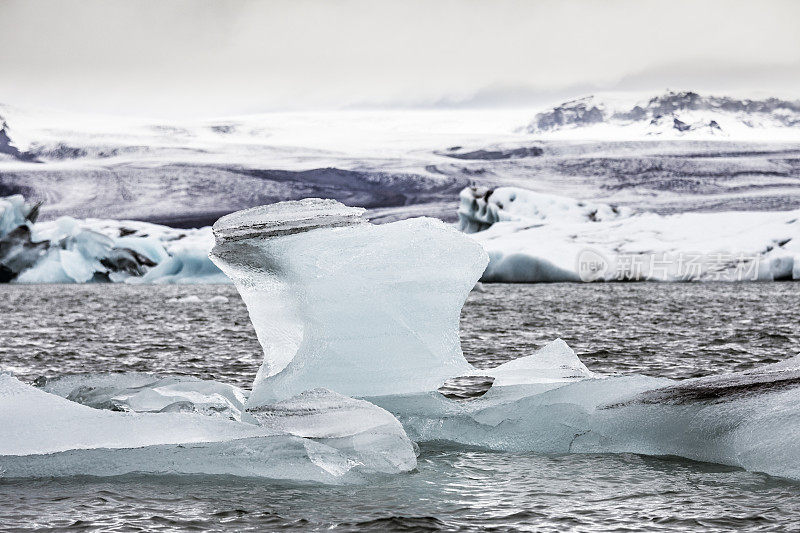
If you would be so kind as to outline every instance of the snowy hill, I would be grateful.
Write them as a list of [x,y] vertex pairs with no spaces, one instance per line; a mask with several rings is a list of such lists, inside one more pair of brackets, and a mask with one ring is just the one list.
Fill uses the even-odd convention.
[[693,92],[668,92],[662,95],[646,98],[617,95],[590,96],[566,102],[537,114],[527,128],[528,132],[553,138],[574,136],[584,138],[641,138],[646,137],[699,139],[730,138],[742,140],[800,140],[800,100],[792,101],[775,98],[759,99],[741,99],[724,96],[703,95]]

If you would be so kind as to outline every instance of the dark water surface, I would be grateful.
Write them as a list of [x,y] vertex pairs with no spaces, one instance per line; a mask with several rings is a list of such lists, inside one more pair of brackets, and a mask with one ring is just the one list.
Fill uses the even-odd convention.
[[[275,483],[267,480],[204,476],[0,480],[0,530],[39,528],[114,530],[275,530],[286,529],[408,531],[490,529],[500,531],[626,530],[783,530],[795,528],[800,515],[800,484],[727,467],[675,459],[622,455],[566,455],[514,454],[422,446],[417,472],[360,486],[337,487]],[[800,353],[800,285],[792,283],[713,284],[642,284],[487,285],[485,293],[472,293],[462,315],[462,341],[466,357],[478,366],[491,366],[529,353],[558,336],[567,341],[592,371],[633,372],[680,378],[740,370]],[[139,371],[184,374],[249,386],[262,356],[243,304],[232,286],[0,286],[0,369],[12,371],[23,380],[81,372]]]

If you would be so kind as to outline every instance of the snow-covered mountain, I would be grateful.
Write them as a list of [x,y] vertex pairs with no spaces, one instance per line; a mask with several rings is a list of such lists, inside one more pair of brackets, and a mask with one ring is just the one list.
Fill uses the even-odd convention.
[[733,138],[741,140],[800,140],[800,100],[791,101],[777,98],[755,99],[742,99],[725,96],[703,95],[690,92],[671,92],[647,98],[623,95],[611,95],[589,96],[565,102],[537,114],[527,128],[528,132],[549,137],[613,138],[631,138],[652,137],[682,139],[700,139]]

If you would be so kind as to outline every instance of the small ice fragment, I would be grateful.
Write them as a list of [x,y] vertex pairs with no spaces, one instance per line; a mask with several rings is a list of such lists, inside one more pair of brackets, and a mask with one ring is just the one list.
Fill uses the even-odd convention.
[[391,413],[367,401],[350,398],[326,389],[314,389],[278,403],[256,407],[248,410],[246,416],[255,419],[261,425],[297,436],[313,439],[335,448],[371,471],[389,473],[411,470],[416,466],[415,448],[400,423]]
[[561,339],[556,339],[531,355],[515,359],[491,369],[483,370],[486,374],[495,378],[494,386],[501,386],[548,382],[554,381],[559,382],[571,380],[591,378],[593,374],[580,360],[572,349]]
[[180,401],[183,407],[174,406],[170,409],[240,420],[246,396],[243,390],[231,385],[209,380],[202,380],[187,376],[163,376],[141,373],[82,374],[65,376],[45,380],[39,385],[42,390],[93,408],[121,411],[148,412],[163,412],[168,407]]

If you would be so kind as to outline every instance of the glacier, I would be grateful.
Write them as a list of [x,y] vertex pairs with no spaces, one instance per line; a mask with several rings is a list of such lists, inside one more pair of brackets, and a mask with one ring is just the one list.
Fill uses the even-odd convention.
[[58,217],[132,219],[185,227],[208,226],[223,214],[259,205],[308,197],[334,198],[348,205],[367,207],[370,220],[388,221],[424,215],[455,222],[458,191],[472,184],[484,187],[515,186],[662,213],[696,211],[797,209],[800,205],[799,167],[795,164],[800,137],[798,101],[747,94],[720,95],[685,92],[644,92],[636,94],[603,93],[553,105],[498,109],[359,110],[253,114],[240,116],[161,120],[85,114],[0,104],[0,121],[17,154],[0,153],[0,195],[19,193],[34,201],[44,200],[41,219]]
[[489,254],[490,262],[481,279],[490,282],[623,281],[771,281],[800,279],[800,210],[765,212],[740,211],[662,215],[533,191],[517,187],[502,187],[495,189],[468,187],[460,192],[459,227],[483,245]]

